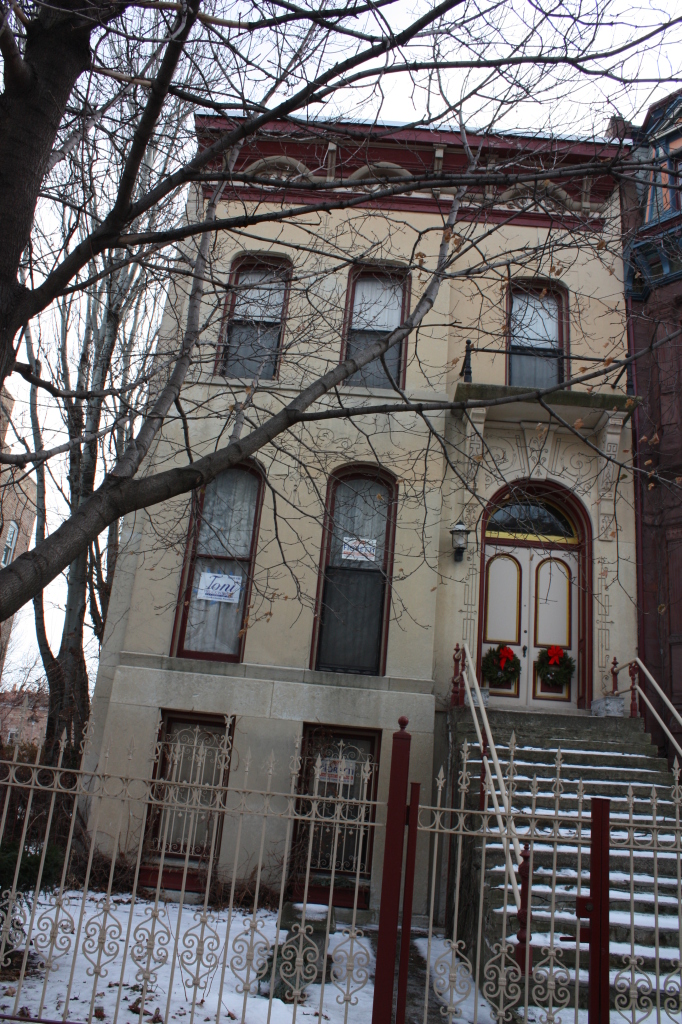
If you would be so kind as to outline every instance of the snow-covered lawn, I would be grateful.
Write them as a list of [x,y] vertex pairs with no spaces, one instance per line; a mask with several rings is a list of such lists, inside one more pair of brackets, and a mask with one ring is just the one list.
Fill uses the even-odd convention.
[[[251,1024],[292,1024],[294,1007],[278,998],[268,998],[272,959],[260,984],[251,984],[251,991],[243,992],[248,970],[249,938],[254,927],[251,913],[234,910],[227,949],[225,944],[229,917],[228,910],[210,911],[202,923],[203,907],[194,905],[160,904],[158,919],[153,918],[154,903],[138,898],[131,908],[131,896],[113,896],[105,922],[105,895],[92,893],[85,899],[76,959],[73,955],[75,931],[69,933],[67,913],[73,920],[73,929],[78,930],[81,911],[81,894],[68,892],[66,907],[59,916],[68,926],[63,936],[71,940],[61,956],[56,948],[53,969],[46,974],[33,950],[44,956],[47,951],[39,935],[48,938],[56,910],[48,893],[42,897],[36,910],[28,969],[22,985],[17,979],[0,981],[0,1013],[54,1019],[77,1021],[99,1020],[132,1024],[138,1019],[150,933],[153,929],[151,969],[154,976],[148,984],[144,1005],[144,1024],[157,1024],[161,1021],[215,1022],[220,1008],[220,1021],[238,1020]],[[325,986],[321,1018],[319,1014],[322,985],[308,985],[296,1011],[296,1021],[306,1017],[338,1023],[366,1024],[372,1016],[374,953],[366,936],[355,942],[354,953],[366,952],[366,965],[358,961],[347,993],[344,976],[338,985],[328,981]],[[251,981],[275,944],[277,914],[264,910],[257,913]],[[348,938],[340,924],[329,941],[329,958]],[[204,942],[201,965],[197,973],[197,942]],[[279,932],[280,951],[287,933]]]

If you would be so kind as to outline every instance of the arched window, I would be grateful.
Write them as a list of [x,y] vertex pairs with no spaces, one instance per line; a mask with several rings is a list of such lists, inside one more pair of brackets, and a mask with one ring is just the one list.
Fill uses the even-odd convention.
[[17,523],[10,520],[3,548],[1,563],[1,567],[5,567],[11,563],[14,557],[19,531]]
[[206,486],[204,493],[199,498],[199,512],[192,529],[190,559],[186,580],[177,653],[181,656],[238,661],[242,657],[245,613],[248,603],[256,544],[262,485],[260,474],[254,468],[236,467],[224,472]]
[[392,562],[394,488],[387,480],[366,474],[353,474],[334,480],[330,486],[323,568],[316,667],[321,670],[381,674],[389,579]]
[[[374,268],[357,271],[350,279],[350,310],[344,358],[354,357],[360,354],[370,345],[384,337],[400,325],[405,316],[408,298],[407,277],[394,268]],[[347,379],[346,384],[380,388],[392,388],[392,383],[379,358],[367,364]],[[384,358],[390,376],[401,387],[403,379],[405,341],[386,351]]]
[[289,278],[289,264],[283,261],[251,259],[240,261],[233,270],[218,365],[219,372],[231,377],[244,377],[248,379],[271,380],[277,375],[282,335],[286,295]]

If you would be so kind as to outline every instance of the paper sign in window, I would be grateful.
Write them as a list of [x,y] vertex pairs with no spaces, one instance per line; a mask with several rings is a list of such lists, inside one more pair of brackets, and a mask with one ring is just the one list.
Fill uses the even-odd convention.
[[371,539],[351,537],[343,537],[343,544],[341,557],[346,560],[365,561],[376,561],[376,549],[377,543],[376,539]]
[[327,758],[321,759],[320,777],[320,782],[337,784],[338,785],[352,785],[354,782],[355,768],[355,763],[341,759]]
[[218,601],[228,603],[239,603],[242,583],[242,577],[237,575],[202,572],[197,592],[197,599],[201,600]]

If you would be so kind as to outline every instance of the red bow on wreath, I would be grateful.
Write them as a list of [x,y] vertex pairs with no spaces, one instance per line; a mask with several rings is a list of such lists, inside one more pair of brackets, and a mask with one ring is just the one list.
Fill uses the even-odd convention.
[[505,667],[506,661],[512,661],[514,657],[514,652],[508,645],[500,650],[499,654],[499,658],[500,670],[503,671]]
[[555,645],[549,647],[548,652],[548,659],[549,665],[559,665],[564,655],[564,651],[562,647]]

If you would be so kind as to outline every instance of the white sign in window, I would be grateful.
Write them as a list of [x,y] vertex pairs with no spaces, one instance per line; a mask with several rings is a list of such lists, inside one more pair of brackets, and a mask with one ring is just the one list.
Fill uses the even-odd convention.
[[346,560],[367,561],[375,561],[377,543],[376,539],[371,539],[351,537],[343,537],[342,553],[341,557]]
[[202,600],[219,601],[229,603],[239,603],[242,581],[242,576],[226,574],[202,572],[197,592],[197,599]]
[[321,760],[321,766],[319,778],[321,783],[330,783],[338,785],[351,785],[354,783],[355,769],[355,763],[343,759],[325,758]]

